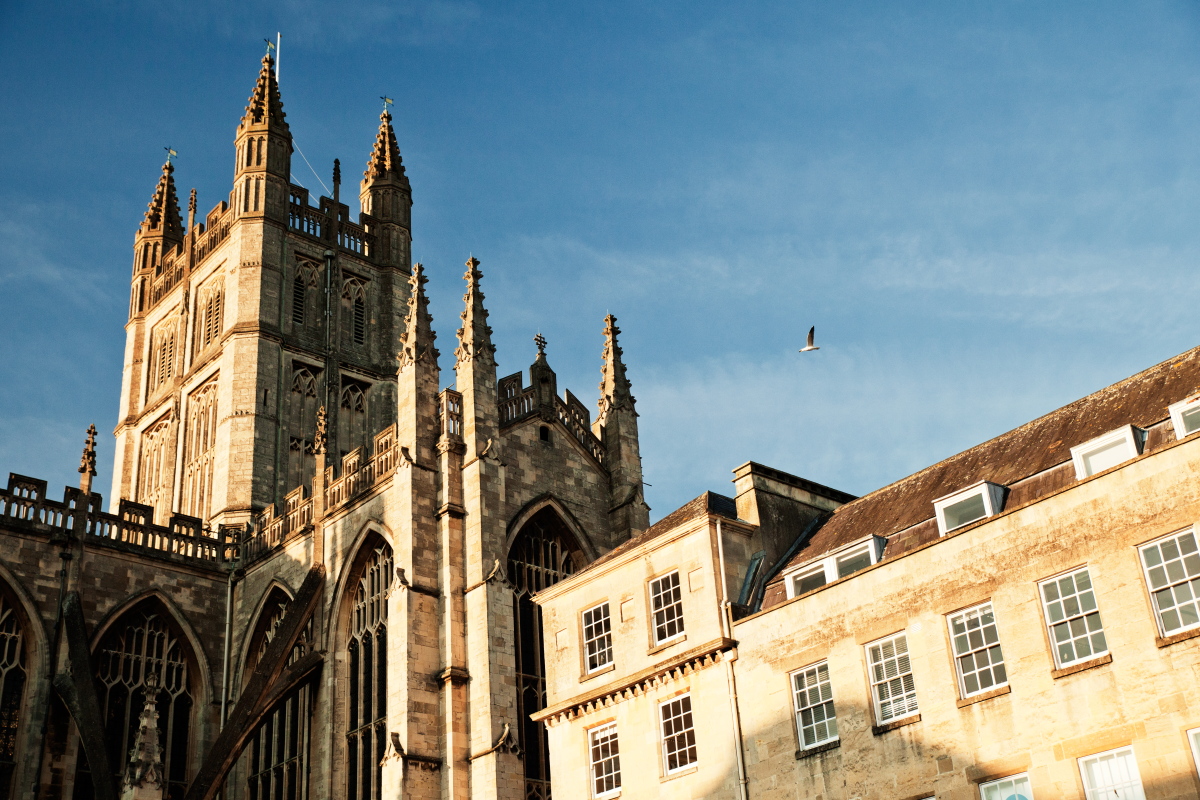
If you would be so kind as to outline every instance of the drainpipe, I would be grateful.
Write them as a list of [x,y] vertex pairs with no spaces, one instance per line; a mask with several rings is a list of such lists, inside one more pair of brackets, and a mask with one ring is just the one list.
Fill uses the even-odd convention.
[[220,721],[222,730],[226,721],[228,696],[228,686],[230,667],[232,626],[232,603],[234,576],[237,569],[231,569],[228,576],[227,587],[222,679],[221,692]]
[[[732,651],[725,651],[721,657],[724,662],[736,745],[735,750],[739,782],[739,800],[748,800],[748,780],[744,758],[742,729],[733,663]],[[731,604],[728,599],[728,594],[721,520],[717,518],[716,526],[721,593],[720,602],[721,624],[723,636],[728,639],[732,639],[732,617]]]

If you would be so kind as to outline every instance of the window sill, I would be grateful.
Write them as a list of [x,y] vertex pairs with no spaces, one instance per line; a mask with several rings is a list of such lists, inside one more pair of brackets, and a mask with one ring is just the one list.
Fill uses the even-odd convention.
[[[614,661],[602,667],[590,672],[584,672],[581,676],[579,682],[582,683],[612,671],[615,669],[615,661]],[[604,800],[604,798],[600,798],[600,800]]]
[[920,713],[888,722],[881,725],[872,726],[872,731],[873,735],[878,736],[901,727],[917,723],[921,721]]
[[957,701],[957,707],[962,708],[1000,696],[1011,693],[1011,687],[1007,684],[1001,687],[964,698]]
[[1160,637],[1156,638],[1156,645],[1160,648],[1166,647],[1177,643],[1183,641],[1197,637],[1200,637],[1200,628],[1195,628],[1165,637]]
[[699,769],[698,764],[694,764],[694,765],[669,773],[660,777],[660,783],[669,781],[678,778],[696,773]]
[[647,651],[647,655],[653,655],[682,642],[686,641],[687,637],[685,633],[674,638],[656,645]]
[[1051,673],[1052,678],[1057,679],[1062,678],[1083,671],[1111,663],[1112,659],[1111,652],[1102,656],[1086,661],[1068,666],[1061,669],[1053,670]]
[[803,759],[836,749],[840,747],[840,739],[829,742],[808,748],[804,748],[797,750],[795,756],[797,760]]

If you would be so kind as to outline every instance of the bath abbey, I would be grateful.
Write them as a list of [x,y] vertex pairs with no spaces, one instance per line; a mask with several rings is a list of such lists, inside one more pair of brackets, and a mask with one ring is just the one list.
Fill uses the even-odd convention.
[[1200,797],[1200,348],[1193,349],[860,498],[742,457],[727,492],[706,491],[651,525],[643,488],[637,414],[614,316],[596,322],[601,375],[596,411],[558,383],[539,334],[528,370],[498,378],[480,260],[466,261],[461,322],[443,357],[428,309],[425,268],[411,260],[411,191],[389,112],[382,113],[351,217],[336,161],[331,196],[315,198],[291,180],[293,144],[271,56],[265,57],[236,132],[231,193],[202,217],[193,190],[183,211],[169,160],[136,233],[111,495],[91,486],[108,439],[88,430],[76,485],[53,497],[45,481],[12,472],[0,494],[0,797],[90,800],[567,800],[571,798],[997,800]]

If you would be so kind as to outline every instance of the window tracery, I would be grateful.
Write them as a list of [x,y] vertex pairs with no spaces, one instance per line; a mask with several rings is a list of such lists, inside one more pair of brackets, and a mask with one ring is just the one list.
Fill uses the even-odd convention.
[[378,542],[370,551],[354,593],[350,615],[347,651],[349,670],[347,737],[347,800],[381,800],[382,763],[385,753],[387,707],[387,602],[394,572],[392,550],[386,543]]
[[288,471],[287,476],[287,490],[310,484],[315,470],[315,452],[313,446],[318,405],[317,378],[309,368],[297,364],[294,368],[290,390],[287,396]]
[[195,315],[194,348],[197,355],[218,340],[223,326],[223,303],[224,285],[219,277],[201,290],[198,295]]
[[[308,797],[308,754],[311,735],[312,691],[310,684],[305,684],[281,700],[254,733],[248,749],[247,796],[253,800],[303,800]],[[281,590],[275,588],[264,607],[255,646],[253,664],[261,660],[282,621],[291,601]],[[312,636],[312,622],[310,618],[287,661],[290,666],[308,651]]]
[[155,328],[151,338],[151,354],[148,365],[150,388],[151,393],[167,383],[177,373],[176,360],[176,350],[177,332],[175,320],[170,320],[161,324]]
[[156,520],[163,522],[170,515],[174,473],[174,421],[168,416],[146,429],[142,435],[138,480],[138,502],[154,507]]
[[12,604],[4,593],[0,591],[0,798],[10,798],[12,790],[12,783],[16,768],[16,753],[17,737],[21,722],[21,710],[26,680],[25,643],[21,622]]
[[[158,677],[158,724],[164,781],[164,798],[172,800],[183,797],[189,778],[188,760],[193,700],[191,684],[192,654],[155,602],[150,600],[138,605],[110,628],[94,654],[97,687],[111,766],[119,772],[114,777],[119,780],[135,738],[141,712],[145,704],[145,677],[152,672]],[[91,774],[81,752],[75,783],[75,800],[87,800],[93,793]]]
[[362,386],[344,379],[340,400],[338,422],[339,430],[338,445],[343,456],[358,447],[367,445],[367,403],[366,392]]
[[526,800],[551,800],[549,745],[543,724],[531,721],[529,716],[546,705],[546,672],[543,651],[541,610],[531,599],[535,593],[556,583],[574,573],[582,558],[579,546],[567,526],[552,508],[546,507],[537,512],[522,528],[510,550],[507,566],[507,579],[514,592],[514,605],[517,687],[517,716],[521,724]]
[[217,380],[211,380],[190,396],[188,407],[188,416],[185,429],[185,456],[182,512],[206,520],[210,510],[217,424]]
[[365,344],[366,334],[366,299],[365,282],[357,278],[347,278],[344,282],[341,296],[342,302],[342,317],[343,343],[347,346],[353,345],[358,346]]

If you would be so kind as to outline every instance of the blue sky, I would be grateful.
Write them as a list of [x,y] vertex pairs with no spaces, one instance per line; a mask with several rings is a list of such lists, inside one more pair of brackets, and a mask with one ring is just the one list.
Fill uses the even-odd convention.
[[[656,519],[705,489],[729,492],[730,469],[751,458],[854,493],[862,494],[1200,343],[1200,159],[1200,8],[1194,3],[722,3],[254,2],[191,3],[137,0],[92,4],[8,1],[0,4],[0,384],[0,469],[73,484],[84,428],[93,420],[102,431],[99,489],[109,491],[133,237],[169,144],[179,152],[176,175],[182,197],[195,185],[202,215],[230,190],[234,131],[255,77],[265,38],[282,30],[281,80],[286,110],[298,145],[325,181],[336,156],[353,187],[371,147],[382,94],[395,98],[397,132],[414,190],[414,256],[426,265],[447,376],[467,254],[480,257],[502,375],[528,367],[540,328],[561,386],[594,403],[604,313],[617,314],[639,410],[648,498]],[[802,356],[795,352],[814,323],[822,350]],[[318,182],[298,156],[293,177],[313,189]]]

